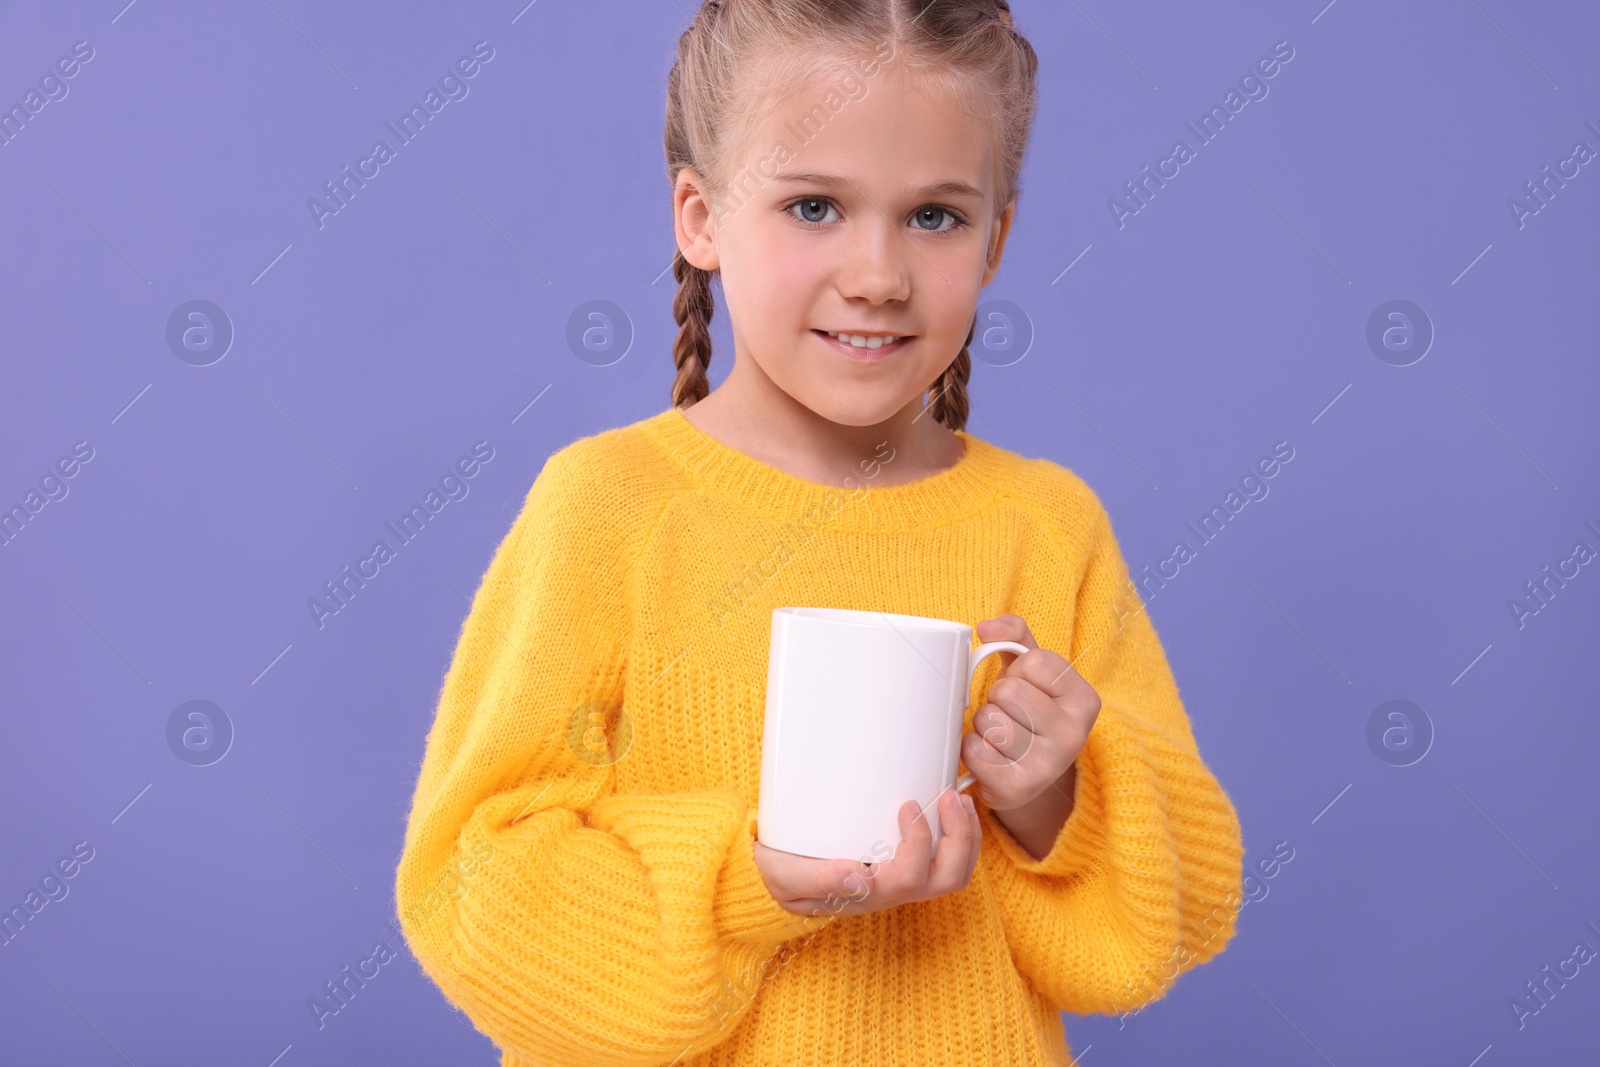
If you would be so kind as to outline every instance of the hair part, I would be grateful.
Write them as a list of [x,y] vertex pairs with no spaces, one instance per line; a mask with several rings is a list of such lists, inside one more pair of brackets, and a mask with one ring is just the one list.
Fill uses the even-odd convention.
[[[706,0],[679,39],[676,60],[668,78],[664,142],[669,184],[675,186],[680,170],[690,166],[700,177],[709,201],[723,201],[732,187],[732,169],[754,120],[773,98],[829,70],[853,74],[855,61],[877,58],[886,44],[893,60],[958,105],[982,116],[995,131],[995,217],[1020,196],[1020,172],[1036,108],[1037,57],[1030,43],[1014,29],[1008,0]],[[672,264],[679,286],[672,309],[679,331],[672,350],[676,371],[672,393],[674,407],[690,406],[709,394],[708,369],[712,354],[713,274],[687,262],[679,250]],[[951,430],[964,429],[968,415],[969,348],[976,329],[976,316],[965,343],[930,388],[934,418]]]

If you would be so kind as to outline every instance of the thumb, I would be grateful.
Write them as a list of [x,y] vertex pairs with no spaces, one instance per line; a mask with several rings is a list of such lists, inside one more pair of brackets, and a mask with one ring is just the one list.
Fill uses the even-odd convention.
[[870,883],[870,876],[867,868],[863,863],[847,860],[830,860],[826,891],[832,891],[842,896],[859,899],[867,894]]
[[[1030,650],[1037,650],[1039,646],[1025,620],[1012,612],[978,623],[976,631],[981,641],[1014,641],[1022,644]],[[1008,652],[1000,653],[1008,658],[1004,661],[1008,664],[1017,658],[1017,654]]]
[[825,860],[785,853],[776,853],[774,857],[779,860],[781,869],[779,876],[782,886],[796,899],[825,899],[830,895],[859,897],[866,889],[868,881],[864,864],[846,859]]

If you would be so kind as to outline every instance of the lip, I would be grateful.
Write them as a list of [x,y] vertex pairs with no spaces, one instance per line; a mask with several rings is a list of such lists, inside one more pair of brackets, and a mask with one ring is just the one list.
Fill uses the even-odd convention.
[[846,342],[832,337],[820,330],[811,331],[824,343],[844,357],[859,362],[878,362],[889,358],[903,349],[910,341],[915,340],[915,336],[901,336],[894,342],[882,345],[874,349],[858,348]]

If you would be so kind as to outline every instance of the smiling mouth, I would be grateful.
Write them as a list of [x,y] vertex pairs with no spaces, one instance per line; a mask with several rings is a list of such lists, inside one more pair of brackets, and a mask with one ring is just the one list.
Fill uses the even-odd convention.
[[914,335],[874,334],[850,334],[817,329],[811,331],[848,358],[870,360],[885,358],[903,348],[909,341],[914,339]]
[[844,332],[818,330],[814,331],[829,337],[850,343],[856,347],[875,348],[883,344],[891,343],[896,340],[909,337],[911,335],[877,334],[852,334]]

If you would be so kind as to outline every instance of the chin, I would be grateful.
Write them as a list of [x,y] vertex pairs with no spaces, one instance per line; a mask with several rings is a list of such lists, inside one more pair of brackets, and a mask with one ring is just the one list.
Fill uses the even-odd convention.
[[808,391],[797,399],[816,414],[837,424],[855,427],[867,427],[883,424],[919,398],[885,394],[878,390],[863,390],[851,387],[833,388],[822,387]]

